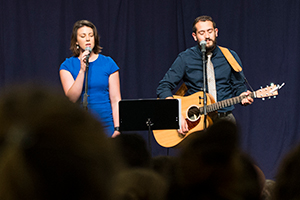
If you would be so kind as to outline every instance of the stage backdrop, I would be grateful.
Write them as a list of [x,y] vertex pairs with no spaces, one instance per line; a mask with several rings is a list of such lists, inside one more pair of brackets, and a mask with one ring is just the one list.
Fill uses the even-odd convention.
[[[34,81],[38,84],[46,84],[61,89],[58,71],[60,65],[66,58],[72,56],[69,50],[70,38],[73,25],[77,20],[88,19],[96,25],[101,36],[100,44],[103,48],[103,54],[111,56],[116,62],[120,68],[122,99],[137,99],[156,98],[156,87],[176,57],[178,53],[195,44],[191,34],[193,20],[199,15],[211,15],[216,22],[219,29],[218,44],[236,51],[242,60],[244,73],[252,88],[256,90],[272,82],[279,84],[285,82],[285,86],[279,91],[279,96],[275,99],[263,101],[256,99],[252,106],[244,107],[237,105],[234,113],[237,119],[241,132],[241,143],[243,150],[250,154],[264,172],[267,178],[274,179],[279,164],[285,154],[299,143],[300,137],[299,127],[300,121],[299,112],[300,58],[300,0],[228,0],[224,1],[216,0],[93,0],[86,1],[74,0],[50,0],[46,1],[34,0],[12,0],[8,1],[0,0],[0,39],[1,44],[0,61],[0,89],[8,89],[11,84]],[[152,137],[152,155],[176,154],[176,150],[160,147]],[[139,133],[147,139],[147,131]]]

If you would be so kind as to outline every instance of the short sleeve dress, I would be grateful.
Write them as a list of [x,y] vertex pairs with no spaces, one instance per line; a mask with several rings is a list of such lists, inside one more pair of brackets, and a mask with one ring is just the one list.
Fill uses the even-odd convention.
[[[102,124],[104,127],[105,131],[108,136],[112,135],[114,131],[114,125],[113,121],[111,104],[109,96],[109,76],[118,70],[119,68],[112,58],[108,56],[106,56],[99,54],[97,59],[89,64],[88,77],[88,111],[92,113]],[[78,57],[72,57],[68,58],[60,65],[60,70],[66,70],[70,72],[75,80],[76,79],[80,69],[80,61]],[[84,83],[82,93],[80,99],[82,103],[85,85]]]

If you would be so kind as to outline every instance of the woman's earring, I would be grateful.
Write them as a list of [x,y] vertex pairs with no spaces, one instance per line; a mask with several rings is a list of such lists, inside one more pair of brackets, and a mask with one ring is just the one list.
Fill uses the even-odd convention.
[[76,43],[76,48],[79,49],[79,45],[77,44]]

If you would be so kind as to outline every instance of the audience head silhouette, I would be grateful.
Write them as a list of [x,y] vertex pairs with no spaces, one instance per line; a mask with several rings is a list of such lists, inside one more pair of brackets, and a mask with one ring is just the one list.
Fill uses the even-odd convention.
[[40,88],[28,86],[11,88],[8,92],[2,95],[0,101],[0,199],[108,199],[111,187],[110,182],[111,177],[118,171],[119,160],[109,140],[105,135],[100,123],[77,105],[69,102],[64,95],[50,90],[47,88]]
[[[240,153],[238,129],[236,124],[225,120],[220,120],[205,130],[193,133],[188,137],[186,142],[179,157],[178,170],[177,170],[179,194],[173,194],[173,198],[184,197],[188,199],[259,199],[260,195],[260,192],[257,175],[250,159],[249,160]],[[244,174],[249,172],[253,172],[254,178],[250,178]],[[251,193],[243,189],[246,187],[251,187]]]
[[300,165],[300,145],[297,146],[297,147],[289,152],[282,161],[279,167],[279,169],[276,178],[276,182],[274,190],[274,199],[277,200],[289,200],[300,199],[300,177],[299,173]]
[[129,168],[131,169],[125,170],[120,173],[116,177],[113,182],[115,189],[113,194],[113,200],[165,200],[167,192],[168,186],[166,180],[157,173],[149,168]]
[[124,134],[121,134],[117,137],[112,139],[115,143],[120,153],[120,154],[127,165],[129,167],[150,167],[151,157],[149,150],[148,151],[146,142],[141,135],[139,135],[136,133],[128,133]]

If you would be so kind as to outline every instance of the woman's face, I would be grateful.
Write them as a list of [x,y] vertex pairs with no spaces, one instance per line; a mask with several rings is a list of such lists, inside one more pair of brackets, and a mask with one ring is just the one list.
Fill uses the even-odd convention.
[[84,26],[80,28],[79,28],[77,32],[77,40],[76,44],[79,45],[82,50],[85,50],[87,46],[88,48],[89,46],[92,50],[93,49],[95,45],[95,39],[93,29],[89,27],[85,26]]

